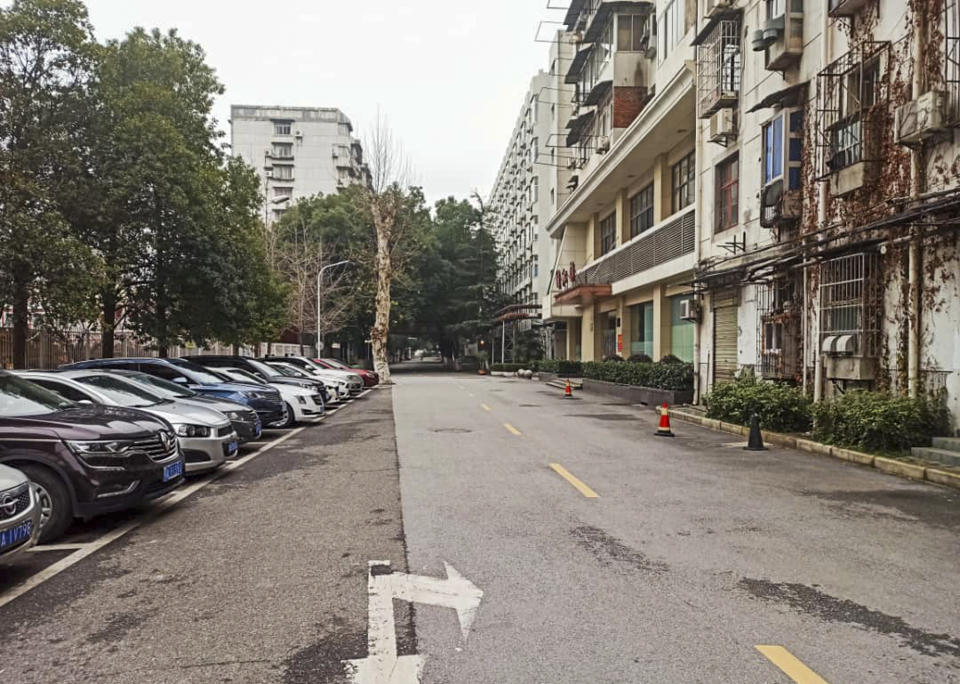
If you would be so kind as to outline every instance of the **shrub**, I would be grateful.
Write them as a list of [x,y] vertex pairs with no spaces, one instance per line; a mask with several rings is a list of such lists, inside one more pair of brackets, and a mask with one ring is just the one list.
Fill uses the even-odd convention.
[[581,377],[583,373],[583,367],[581,362],[577,361],[562,360],[558,362],[557,373],[562,376],[569,377]]
[[639,363],[619,361],[615,362],[606,361],[602,362],[588,362],[583,364],[583,376],[590,379],[651,388],[678,391],[687,391],[693,388],[693,366],[689,364]]
[[603,359],[604,362],[622,362],[625,360],[620,356],[615,354],[615,355],[608,356]]
[[676,356],[672,354],[668,354],[663,356],[660,363],[667,364],[681,364],[686,363]]
[[846,393],[837,399],[814,406],[813,411],[815,440],[835,445],[879,452],[906,451],[911,447],[929,445],[932,436],[947,434],[950,428],[950,418],[944,401],[940,398],[913,398],[896,396],[883,392],[854,391]]
[[630,356],[627,360],[628,362],[639,363],[652,363],[653,361],[651,357],[645,354],[636,354]]
[[811,402],[800,389],[786,385],[756,379],[751,374],[738,377],[734,383],[716,386],[711,393],[703,398],[707,409],[707,417],[748,426],[753,414],[757,414],[764,429],[785,432],[805,432],[810,429],[812,419]]

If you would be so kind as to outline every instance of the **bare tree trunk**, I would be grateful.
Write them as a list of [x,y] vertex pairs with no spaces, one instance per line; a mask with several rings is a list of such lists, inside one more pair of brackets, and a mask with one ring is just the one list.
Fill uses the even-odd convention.
[[386,384],[391,384],[388,350],[388,341],[391,304],[392,267],[388,234],[388,229],[381,220],[375,220],[377,233],[376,275],[375,322],[371,334],[374,370],[379,374],[381,383]]
[[23,369],[27,367],[27,339],[29,323],[29,293],[25,278],[17,278],[14,284],[13,313],[13,353],[12,364],[14,369]]

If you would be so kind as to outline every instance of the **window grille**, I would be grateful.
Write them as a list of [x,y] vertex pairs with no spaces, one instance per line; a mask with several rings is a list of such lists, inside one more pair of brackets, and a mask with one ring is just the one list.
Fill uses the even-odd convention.
[[853,336],[856,355],[866,357],[879,357],[881,310],[881,291],[879,273],[879,260],[876,253],[858,253],[826,261],[820,266],[820,345],[828,337]]
[[774,379],[795,379],[799,373],[802,350],[800,342],[801,330],[802,285],[797,274],[792,273],[787,276],[775,279],[771,282],[758,285],[757,297],[758,329],[758,366],[762,377]]
[[817,127],[818,167],[822,178],[834,172],[860,162],[873,160],[878,157],[883,136],[888,133],[886,124],[890,93],[891,46],[890,42],[867,42],[862,47],[849,52],[829,65],[817,75]]
[[740,21],[739,17],[719,20],[711,32],[697,48],[698,98],[699,114],[700,118],[707,118],[721,108],[734,106],[739,98],[741,79],[741,38]]

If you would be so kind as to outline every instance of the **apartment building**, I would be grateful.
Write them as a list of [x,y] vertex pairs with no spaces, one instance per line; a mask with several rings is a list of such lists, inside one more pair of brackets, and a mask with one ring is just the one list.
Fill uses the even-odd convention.
[[[574,48],[563,32],[559,32],[549,46],[549,70],[541,70],[532,78],[521,107],[488,202],[487,225],[496,239],[501,257],[498,287],[512,297],[516,305],[528,305],[520,312],[535,318],[522,320],[521,326],[528,328],[539,315],[536,309],[548,287],[557,247],[544,232],[544,227],[567,194],[570,173],[567,154],[558,142],[565,134],[565,127],[570,115],[573,87],[563,82]],[[552,353],[556,334],[563,338],[565,332],[562,326],[549,326],[545,340],[548,351]]]
[[693,69],[696,16],[694,1],[615,2],[572,0],[565,18],[566,29],[577,50],[564,79],[575,88],[574,105],[566,125],[565,148],[572,159],[571,194],[553,216],[546,231],[559,242],[550,290],[543,301],[544,319],[565,321],[568,331],[565,356],[572,359],[595,360],[616,356],[661,358],[669,354],[693,362],[695,326],[688,313],[693,309],[696,230],[696,87]]
[[956,0],[907,4],[901,0],[833,0],[802,3],[797,0],[700,0],[697,15],[697,199],[696,300],[688,314],[698,324],[696,341],[699,387],[703,392],[747,369],[765,378],[802,384],[818,399],[856,388],[886,388],[907,393],[946,391],[952,414],[960,416],[960,244],[955,218],[960,204],[957,126],[960,122],[960,20]]
[[290,204],[298,199],[318,194],[333,194],[346,185],[369,181],[369,172],[363,160],[362,144],[354,136],[352,123],[339,109],[331,108],[274,107],[241,105],[231,107],[231,143],[233,152],[257,170],[260,175],[266,200],[264,212],[266,223],[278,219]]

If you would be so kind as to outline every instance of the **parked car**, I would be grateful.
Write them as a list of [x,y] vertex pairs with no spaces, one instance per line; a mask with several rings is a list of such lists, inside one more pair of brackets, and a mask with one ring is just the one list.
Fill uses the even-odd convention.
[[185,463],[172,429],[167,422],[138,410],[89,404],[78,404],[11,373],[0,372],[0,463],[19,469],[34,483],[41,508],[41,542],[48,542],[62,535],[75,517],[87,518],[136,506],[169,493],[184,482]]
[[214,410],[224,414],[229,420],[233,429],[237,434],[241,444],[259,438],[262,432],[262,425],[257,413],[246,405],[226,399],[202,395],[183,385],[164,380],[156,376],[136,371],[102,369],[105,372],[122,377],[158,395],[184,403]]
[[379,374],[373,371],[362,369],[352,367],[336,359],[330,358],[318,358],[312,360],[319,365],[332,370],[341,370],[351,372],[360,376],[364,383],[364,386],[369,387],[379,384]]
[[8,562],[37,543],[41,532],[41,509],[36,490],[24,473],[8,466],[0,465],[0,563]]
[[[267,363],[285,375],[292,377],[321,379],[322,370],[318,368],[301,368],[289,363],[277,361],[268,361]],[[349,399],[350,395],[348,384],[344,379],[330,376],[326,376],[322,378],[327,385],[327,389],[331,394],[330,401],[326,404],[338,403]]]
[[[306,387],[268,383],[280,392],[281,396],[285,402],[288,416],[285,423],[277,425],[277,427],[291,427],[298,422],[314,419],[324,415],[325,409],[323,398],[317,390]],[[224,375],[230,380],[240,382],[265,382],[242,369],[225,367],[215,369],[219,374]]]
[[[279,390],[278,384],[283,384],[309,388],[313,389],[322,395],[327,393],[325,384],[320,378],[299,378],[286,376],[264,362],[250,357],[222,355],[200,355],[181,357],[206,368],[215,370],[219,368],[234,368],[242,370],[258,378],[258,384],[265,383]],[[328,397],[324,397],[324,401],[328,401]],[[241,382],[247,382],[246,378]]]
[[165,420],[173,427],[185,459],[187,473],[199,473],[219,468],[226,460],[237,456],[239,442],[238,437],[226,416],[217,411],[163,397],[121,377],[102,370],[86,370],[49,372],[28,371],[16,374],[75,402],[135,408]]
[[272,388],[255,385],[232,383],[225,383],[219,377],[197,364],[181,359],[137,358],[118,358],[86,361],[62,366],[59,370],[74,370],[95,368],[106,369],[120,369],[144,372],[188,387],[203,395],[223,398],[245,404],[256,411],[263,425],[268,425],[283,418],[283,403],[278,392]]
[[347,383],[348,389],[351,395],[359,394],[363,389],[364,383],[361,377],[352,370],[348,371],[326,368],[310,359],[299,356],[286,356],[284,357],[268,357],[264,360],[271,361],[276,361],[290,363],[300,368],[317,373],[321,378],[328,377],[342,379]]

